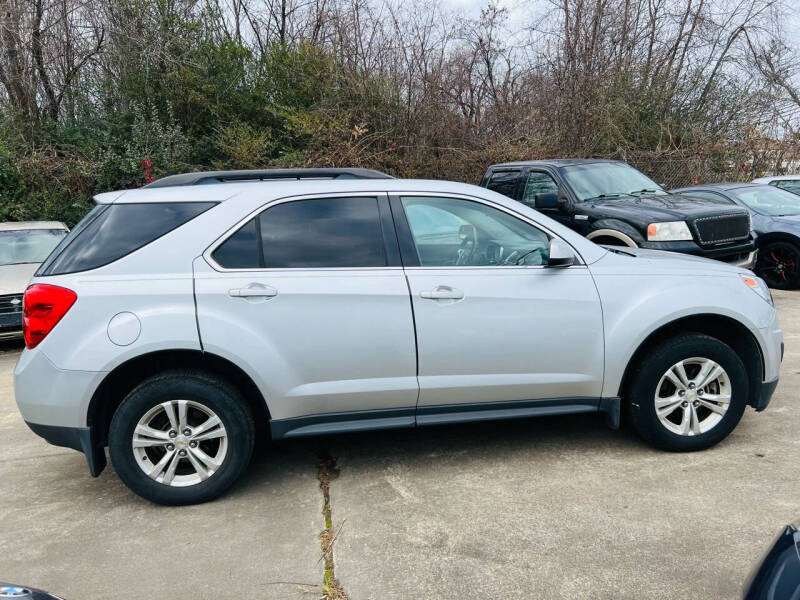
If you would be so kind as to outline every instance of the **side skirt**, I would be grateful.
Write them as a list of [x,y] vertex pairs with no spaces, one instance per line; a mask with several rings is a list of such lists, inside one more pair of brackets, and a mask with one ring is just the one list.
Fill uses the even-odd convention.
[[620,398],[566,398],[538,400],[457,404],[363,411],[329,413],[269,421],[273,439],[397,428],[544,416],[584,413],[603,413],[606,417],[606,423],[613,429],[618,429],[620,416]]

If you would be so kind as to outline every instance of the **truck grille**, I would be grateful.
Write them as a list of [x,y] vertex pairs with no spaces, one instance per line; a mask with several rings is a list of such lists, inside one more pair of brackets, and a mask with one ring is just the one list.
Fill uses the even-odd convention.
[[0,295],[0,314],[7,314],[22,313],[22,294],[11,294],[9,295]]
[[692,223],[699,242],[703,245],[719,244],[743,240],[747,239],[750,234],[750,219],[748,214],[735,214],[698,218]]

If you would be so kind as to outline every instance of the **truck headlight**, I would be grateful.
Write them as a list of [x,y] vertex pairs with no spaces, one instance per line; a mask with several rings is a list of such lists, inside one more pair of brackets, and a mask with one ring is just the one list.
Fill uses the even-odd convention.
[[740,274],[742,281],[751,289],[764,299],[765,301],[774,306],[774,302],[769,288],[763,279],[754,275],[750,275]]
[[692,235],[685,221],[670,222],[652,223],[648,225],[647,232],[647,237],[649,241],[673,241],[692,240]]

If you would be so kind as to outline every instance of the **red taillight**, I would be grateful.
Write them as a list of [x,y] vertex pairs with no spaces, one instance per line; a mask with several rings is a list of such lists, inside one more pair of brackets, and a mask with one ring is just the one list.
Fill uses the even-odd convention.
[[44,284],[35,284],[29,286],[25,291],[23,299],[23,330],[26,347],[31,349],[38,345],[50,332],[71,307],[77,299],[76,293],[69,289],[57,286]]

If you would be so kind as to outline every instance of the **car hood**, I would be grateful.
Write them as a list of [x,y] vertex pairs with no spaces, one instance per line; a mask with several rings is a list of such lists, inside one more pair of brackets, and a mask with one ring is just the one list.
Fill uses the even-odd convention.
[[27,263],[23,264],[17,264],[0,266],[0,295],[15,294],[20,294],[24,291],[40,263]]
[[789,228],[796,229],[800,228],[800,215],[788,215],[784,216],[766,217],[771,219],[774,225],[785,226],[783,227]]
[[752,274],[745,269],[716,260],[708,259],[687,254],[639,248],[615,247],[604,247],[609,251],[601,260],[617,263],[616,266],[631,273],[642,272],[649,274],[653,274],[657,272],[700,275],[719,275]]
[[659,195],[625,196],[611,199],[587,201],[587,205],[601,210],[606,217],[623,216],[636,221],[640,221],[645,224],[655,222],[692,220],[699,217],[712,216],[723,214],[747,214],[746,209],[721,201],[693,198],[678,194]]

